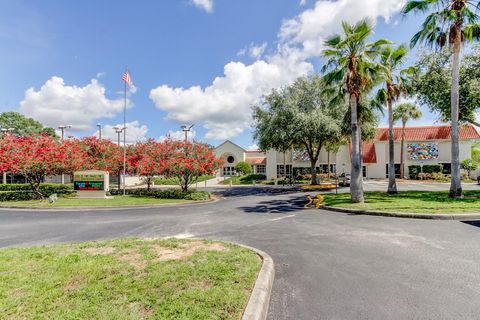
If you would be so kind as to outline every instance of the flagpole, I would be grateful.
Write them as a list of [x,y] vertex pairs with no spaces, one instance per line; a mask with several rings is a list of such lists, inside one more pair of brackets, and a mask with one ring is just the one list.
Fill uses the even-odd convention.
[[[124,81],[124,114],[123,135],[123,147],[124,151],[123,156],[123,196],[127,195],[126,194],[126,118],[127,98],[127,83],[128,82]],[[125,74],[129,73],[128,72],[128,68],[126,65],[125,70]]]

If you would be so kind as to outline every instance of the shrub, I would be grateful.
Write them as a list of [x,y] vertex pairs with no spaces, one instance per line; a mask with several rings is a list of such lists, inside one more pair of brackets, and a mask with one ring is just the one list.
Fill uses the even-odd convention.
[[[28,184],[0,184],[0,201],[22,201],[38,199],[38,195],[31,191],[31,186]],[[53,184],[41,184],[39,189],[43,197],[48,197],[53,194],[62,195],[71,195],[75,193],[71,185]]]
[[[461,168],[465,170],[467,170],[471,169],[471,171],[473,171],[477,170],[478,165],[477,162],[471,159],[467,158],[468,159],[464,159],[461,163]],[[471,168],[469,168],[469,161],[471,161]]]
[[248,182],[252,183],[254,181],[252,180],[258,181],[262,181],[266,179],[266,175],[262,174],[251,174],[240,178],[240,181],[243,183],[248,183]]
[[244,175],[248,175],[252,173],[252,168],[251,164],[248,163],[244,161],[240,161],[235,167],[235,170],[239,173]]
[[[189,190],[185,192],[180,189],[169,189],[165,190],[151,189],[150,191],[145,188],[138,188],[136,189],[126,189],[126,194],[128,195],[146,197],[150,197],[162,199],[174,199],[197,200],[194,198],[199,198],[198,200],[205,200],[210,198],[210,194],[204,191],[202,192],[198,192],[194,190]],[[122,195],[124,190],[113,189],[109,191],[111,195]],[[200,193],[202,195],[196,195]]]
[[409,174],[409,178],[415,180],[419,180],[417,179],[422,178],[418,175],[423,172],[424,174],[441,173],[443,172],[443,165],[439,164],[433,164],[429,165],[424,165],[423,168],[419,165],[412,165],[408,167]]
[[30,191],[9,191],[5,192],[0,192],[0,202],[11,201],[22,201],[33,200],[38,199],[38,197],[34,192]]

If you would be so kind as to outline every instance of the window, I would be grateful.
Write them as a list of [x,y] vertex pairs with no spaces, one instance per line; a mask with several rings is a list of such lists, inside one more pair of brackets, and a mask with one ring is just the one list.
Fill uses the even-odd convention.
[[266,165],[256,165],[255,172],[257,174],[266,174]]
[[285,177],[283,176],[291,177],[292,171],[292,165],[286,165],[286,175],[285,173],[285,169],[284,165],[277,165],[277,177]]
[[[395,177],[398,178],[400,177],[400,166],[401,168],[400,164],[395,164]],[[389,176],[389,166],[390,165],[386,164],[386,178],[390,177]]]
[[[317,172],[322,173],[328,173],[328,164],[323,164],[322,166],[321,164],[318,170],[317,168]],[[330,164],[330,173],[334,173],[335,171],[335,164]]]
[[442,173],[448,175],[452,174],[451,173],[451,163],[442,163],[443,169]]
[[363,178],[367,178],[367,168],[366,166],[362,166],[362,170]]
[[223,176],[231,176],[235,175],[235,169],[234,167],[230,167],[226,166],[228,167],[223,167]]
[[232,163],[234,163],[235,159],[233,156],[228,156],[227,158],[227,162],[231,164]]

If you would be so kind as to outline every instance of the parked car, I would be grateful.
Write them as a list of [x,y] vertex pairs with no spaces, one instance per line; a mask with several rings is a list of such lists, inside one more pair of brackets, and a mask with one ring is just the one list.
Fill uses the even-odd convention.
[[351,176],[352,175],[343,173],[339,176],[338,180],[339,186],[350,186],[351,180]]

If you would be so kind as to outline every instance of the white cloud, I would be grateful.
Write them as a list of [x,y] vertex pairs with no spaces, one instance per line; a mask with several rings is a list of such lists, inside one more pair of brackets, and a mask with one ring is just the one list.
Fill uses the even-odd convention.
[[[185,132],[180,130],[176,131],[172,130],[169,130],[166,136],[162,136],[158,139],[161,141],[166,140],[164,139],[170,138],[174,140],[179,140],[184,141],[185,139]],[[193,141],[196,137],[197,133],[194,129],[191,129],[187,136],[189,141]]]
[[247,47],[240,50],[237,54],[237,55],[242,56],[244,56],[248,54],[251,58],[256,59],[260,59],[263,55],[268,45],[266,42],[263,43],[259,45],[256,45],[252,43],[248,46]]
[[249,151],[257,151],[259,150],[259,146],[257,144],[253,144],[249,146],[249,148],[248,146],[246,150]]
[[214,5],[213,0],[192,0],[192,3],[199,8],[206,11],[208,13],[212,13],[214,8]]
[[[140,125],[139,121],[133,121],[126,124],[127,129],[126,132],[126,144],[132,144],[138,141],[145,140],[148,132],[148,127],[145,125]],[[121,128],[123,127],[123,122],[122,124],[110,125],[102,125],[102,139],[107,139],[111,140],[117,144],[118,139],[118,135],[115,131],[114,127]],[[121,145],[123,142],[123,133],[121,133],[120,137]],[[98,130],[93,133],[93,135],[98,137]]]
[[[263,95],[269,93],[272,88],[277,88],[293,82],[297,77],[313,72],[313,65],[307,60],[321,53],[325,39],[333,33],[340,30],[340,21],[345,20],[352,23],[366,17],[373,20],[382,17],[387,20],[404,6],[405,0],[342,0],[334,1],[318,0],[313,8],[306,10],[294,18],[284,21],[278,35],[278,43],[276,52],[250,64],[232,61],[225,65],[223,75],[214,79],[211,85],[205,87],[195,86],[188,88],[175,88],[163,85],[151,90],[150,97],[158,108],[167,112],[167,118],[176,121],[202,124],[207,130],[205,138],[210,139],[227,139],[238,135],[248,128],[251,122],[251,106]],[[240,51],[240,55],[252,54],[263,55],[266,47],[266,42],[252,51],[253,45]]]
[[307,1],[305,0],[300,0],[300,1],[299,5],[302,6],[306,5]]
[[[123,99],[110,100],[106,97],[103,85],[99,83],[97,79],[92,79],[90,83],[83,87],[73,86],[68,86],[61,77],[54,76],[50,79],[37,91],[33,88],[28,89],[25,93],[25,98],[20,104],[20,111],[27,116],[31,117],[39,121],[45,125],[56,128],[59,125],[72,125],[72,131],[86,131],[92,129],[92,123],[96,120],[103,118],[110,118],[123,111],[124,105]],[[127,105],[131,107],[131,102],[127,99]]]

